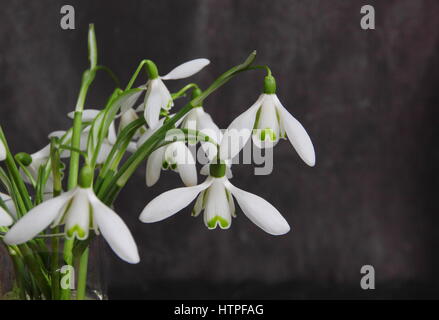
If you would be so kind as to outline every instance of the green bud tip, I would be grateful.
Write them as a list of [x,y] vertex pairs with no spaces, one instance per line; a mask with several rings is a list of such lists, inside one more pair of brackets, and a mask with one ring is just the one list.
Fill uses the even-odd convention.
[[24,152],[19,152],[21,153],[17,153],[15,156],[16,161],[19,162],[25,166],[29,166],[32,162],[32,157],[28,154]]
[[276,82],[274,77],[270,75],[269,75],[264,78],[264,93],[267,94],[275,94],[276,92]]
[[210,176],[217,178],[220,178],[225,176],[226,170],[226,165],[223,163],[213,163],[209,165],[209,170]]
[[83,188],[87,188],[91,187],[92,182],[93,178],[93,170],[88,166],[84,166],[81,170],[79,176],[79,185]]
[[198,97],[202,94],[202,90],[199,88],[194,88],[192,92],[191,98],[192,100]]
[[155,79],[159,77],[158,70],[156,65],[153,61],[149,60],[145,60],[146,67],[148,74],[150,80]]

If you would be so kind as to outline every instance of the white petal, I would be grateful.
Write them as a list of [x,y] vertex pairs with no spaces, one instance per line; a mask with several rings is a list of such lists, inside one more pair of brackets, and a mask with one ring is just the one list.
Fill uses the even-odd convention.
[[140,221],[147,223],[157,222],[165,219],[176,213],[187,206],[196,198],[199,193],[209,187],[212,182],[212,178],[208,178],[201,184],[196,186],[179,188],[168,191],[160,195],[154,199],[145,207],[140,216]]
[[131,108],[127,110],[122,114],[119,125],[119,132],[121,131],[132,122],[138,119],[139,118],[137,114],[134,109]]
[[281,122],[282,126],[286,133],[291,143],[299,155],[306,164],[310,166],[315,166],[315,153],[313,145],[309,136],[304,128],[288,111],[281,103],[277,97],[278,96],[274,96],[275,101],[280,114]]
[[156,127],[151,127],[141,136],[137,142],[137,148],[141,147],[144,143],[146,141],[162,126],[163,126],[165,118],[161,118],[163,119],[160,119]]
[[210,169],[209,164],[204,164],[206,165],[203,165],[200,171],[200,174],[203,175],[209,175],[210,171]]
[[158,149],[151,153],[152,154],[148,157],[146,171],[146,183],[148,187],[152,186],[157,182],[159,178],[161,173],[161,169],[163,161],[163,157],[165,150],[163,147]]
[[88,238],[89,231],[90,225],[90,210],[87,189],[78,188],[78,190],[72,199],[72,201],[68,209],[65,214],[65,230],[67,238],[70,239],[76,238],[80,240],[84,240]]
[[274,207],[268,202],[262,198],[246,191],[240,189],[232,185],[230,182],[226,181],[225,186],[232,194],[236,199],[244,214],[255,224],[266,232],[273,235],[281,235],[287,233],[290,229],[290,228],[287,222],[275,207]]
[[244,147],[251,135],[252,131],[255,121],[257,112],[263,100],[265,95],[261,95],[255,103],[246,111],[239,116],[230,124],[223,137],[221,142],[220,149],[220,159],[224,160],[229,159],[233,159],[240,151]]
[[115,253],[124,261],[134,264],[140,262],[137,246],[129,229],[120,217],[112,210],[103,203],[96,197],[91,189],[89,189],[89,200],[93,209],[93,217],[102,235]]
[[204,219],[206,226],[210,229],[214,229],[218,226],[222,229],[226,229],[230,228],[231,222],[231,215],[230,206],[227,198],[226,189],[223,182],[226,179],[220,178],[215,178],[213,183],[209,188],[205,202],[205,212],[204,210],[205,219]]
[[6,149],[2,140],[0,140],[0,161],[2,161],[6,159]]
[[14,222],[11,216],[1,207],[0,208],[0,227],[9,226]]
[[179,164],[178,167],[178,171],[182,180],[183,183],[187,186],[195,186],[197,183],[197,172],[195,164]]
[[236,210],[233,197],[229,190],[226,189],[228,202],[231,214],[234,217],[236,217]]
[[211,62],[207,59],[203,58],[198,58],[200,59],[195,59],[184,63],[178,66],[171,71],[166,75],[162,77],[161,78],[161,79],[166,80],[173,80],[185,78],[189,77],[198,72],[210,63]]
[[156,81],[158,82],[158,88],[159,88],[162,100],[162,108],[168,110],[174,105],[172,97],[169,91],[166,86],[161,79],[157,79]]
[[165,159],[170,165],[175,164],[183,182],[187,186],[195,186],[197,183],[197,171],[194,158],[191,152],[187,146],[182,142],[176,142],[171,144],[166,148],[165,155]]
[[0,194],[1,198],[7,207],[9,211],[9,212],[15,219],[17,216],[17,211],[14,202],[10,196],[6,194],[0,192]]
[[192,215],[195,217],[197,217],[201,212],[204,208],[204,196],[206,191],[202,191],[198,196],[193,209],[192,211]]
[[109,126],[107,138],[108,138],[108,142],[113,145],[116,143],[117,136],[114,122],[115,121],[111,122],[110,126]]
[[[265,98],[260,109],[259,118],[256,125],[256,129],[253,134],[253,141],[257,147],[262,148],[270,148],[275,146],[279,140],[280,132],[280,127],[276,108],[275,103],[273,97],[275,95],[265,95]],[[264,140],[261,138],[264,137]]]
[[39,233],[49,226],[52,221],[56,219],[65,203],[70,200],[72,196],[76,191],[76,189],[74,189],[50,200],[42,202],[41,204],[33,208],[18,221],[9,231],[4,238],[4,242],[8,244],[21,244],[35,237]]
[[109,143],[108,139],[105,139],[102,143],[97,157],[96,162],[98,164],[103,164],[106,160],[111,151],[113,144]]
[[[60,130],[56,131],[54,131],[49,134],[48,137],[49,139],[53,137],[61,138],[65,133],[66,135],[66,131]],[[70,132],[69,137],[71,136],[71,131],[68,132]]]
[[[139,98],[144,92],[143,90],[136,92],[123,101],[122,105],[121,106],[119,115],[117,115],[117,117],[124,114],[125,112],[133,107]],[[143,89],[145,87],[139,87]]]
[[[94,120],[101,110],[91,109],[84,109],[82,112],[82,122],[90,122]],[[72,112],[68,113],[68,117],[72,119],[74,118],[75,111]]]
[[134,153],[137,149],[137,143],[132,141],[130,142],[129,143],[127,147],[127,151],[131,153]]
[[[198,130],[203,134],[207,136],[217,144],[222,140],[222,135],[221,131],[218,127],[213,121],[210,115],[204,112],[198,116]],[[200,144],[207,157],[210,161],[217,156],[218,149],[216,145],[210,142],[205,142],[203,140]]]
[[157,81],[161,81],[158,79],[154,80],[151,80],[145,97],[145,105],[144,116],[147,123],[150,128],[156,128],[159,122],[160,110],[164,107],[162,101],[162,97],[161,92],[158,86],[159,86]]
[[45,147],[38,151],[32,154],[31,153],[32,162],[37,161],[41,161],[41,165],[44,163],[42,162],[46,162],[50,156],[50,144],[49,144],[45,146]]

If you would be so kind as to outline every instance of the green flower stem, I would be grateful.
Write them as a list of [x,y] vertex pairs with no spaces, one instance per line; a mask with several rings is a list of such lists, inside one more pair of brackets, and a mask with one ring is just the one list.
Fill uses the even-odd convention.
[[[80,140],[82,129],[82,113],[88,89],[93,81],[96,72],[92,69],[84,72],[75,112],[73,122],[73,127],[71,143],[72,150],[80,149]],[[69,191],[77,186],[79,167],[79,153],[71,150],[68,183],[67,187]],[[72,250],[74,242],[73,240],[66,239],[64,245],[64,260],[67,265],[73,265],[73,257]],[[70,299],[70,289],[62,289],[61,299]],[[93,65],[92,60],[91,63]]]
[[80,258],[79,265],[78,279],[77,294],[77,299],[82,301],[85,297],[86,289],[87,273],[88,261],[89,252],[89,248],[87,247],[82,254]]
[[177,99],[183,96],[185,96],[186,92],[191,89],[199,89],[199,87],[198,85],[194,83],[190,83],[178,91],[179,92],[174,93],[171,95],[173,100]]
[[[52,230],[51,247],[52,251],[51,258],[51,280],[52,298],[55,299],[59,297],[60,287],[60,275],[58,270],[59,268],[59,248],[60,242],[58,237],[53,235],[60,233],[59,227],[57,226]],[[60,195],[62,191],[62,184],[60,162],[60,156],[59,151],[56,146],[57,144],[56,137],[51,139],[50,161],[51,165],[53,180],[53,197]]]
[[[79,158],[80,154],[75,151],[71,151],[70,162],[69,174],[68,181],[68,190],[73,189],[77,185],[79,166]],[[71,143],[72,149],[80,149],[81,128],[82,126],[82,111],[75,111],[74,115],[73,126],[73,130]]]
[[[70,190],[76,187],[78,182],[79,162],[79,153],[71,150],[68,184],[67,188]],[[80,141],[82,125],[82,109],[81,105],[75,113],[74,112],[73,127],[71,145],[73,149],[80,149]],[[64,245],[64,259],[66,264],[72,266],[73,264],[73,257],[72,250],[74,242],[73,239],[66,239]],[[70,299],[70,289],[62,289],[61,299]]]
[[236,66],[230,69],[224,73],[219,77],[198,97],[192,100],[192,103],[196,106],[201,105],[204,100],[213,92],[228,81],[239,73],[244,71],[251,70],[251,66],[256,56],[256,51],[253,51],[242,64]]
[[[143,59],[139,64],[135,72],[132,76],[130,80],[125,89],[125,91],[126,91],[132,88],[133,85],[139,74],[142,69],[150,60],[146,59]],[[146,68],[145,71],[147,72]]]

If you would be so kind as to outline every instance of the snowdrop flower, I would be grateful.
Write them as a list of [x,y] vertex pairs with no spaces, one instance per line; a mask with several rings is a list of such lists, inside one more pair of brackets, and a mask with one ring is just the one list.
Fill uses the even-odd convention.
[[[192,186],[197,184],[197,176],[195,160],[191,152],[184,142],[180,141],[177,141],[156,149],[148,158],[146,170],[146,183],[148,187],[154,185],[158,180],[160,178],[161,170],[166,170],[170,169],[176,172],[178,172],[183,182],[187,186]],[[139,145],[143,144],[156,129],[148,132],[139,139],[138,144]]]
[[276,86],[274,78],[268,75],[265,79],[264,92],[250,108],[235,119],[229,126],[222,140],[220,151],[220,159],[228,159],[236,156],[249,139],[252,133],[252,129],[256,129],[253,138],[254,143],[261,147],[273,146],[278,142],[279,138],[288,138],[303,161],[310,166],[315,166],[315,154],[313,145],[309,136],[303,127],[288,111],[281,103],[276,94]]
[[[191,151],[183,141],[176,141],[159,148],[152,152],[147,161],[146,172],[146,183],[148,187],[154,185],[160,177],[161,171],[170,169],[179,173],[184,184],[188,186],[192,186],[197,184],[197,180],[196,163]],[[148,129],[137,142],[137,149],[153,134],[164,124],[165,118],[159,120],[157,127]],[[175,129],[176,136],[171,129],[167,134],[165,140],[172,141],[182,135],[182,131]],[[175,124],[178,126],[182,123],[182,118]],[[173,117],[173,114],[168,117]]]
[[6,149],[2,140],[0,138],[0,161],[2,161],[6,159]]
[[133,238],[128,228],[119,216],[97,198],[91,186],[92,172],[89,167],[84,167],[81,171],[80,177],[81,185],[52,199],[43,202],[32,209],[15,224],[4,237],[4,242],[8,244],[21,244],[33,238],[45,229],[51,224],[54,227],[60,225],[65,224],[66,238],[71,239],[76,238],[80,240],[88,239],[89,229],[93,229],[97,234],[101,233],[115,253],[123,260],[130,263],[139,263],[139,257],[137,247]]
[[197,198],[192,214],[197,217],[204,209],[204,223],[209,229],[213,229],[218,226],[222,229],[228,229],[232,221],[231,217],[235,215],[235,209],[233,197],[235,198],[245,215],[254,223],[259,227],[268,233],[274,235],[281,235],[287,233],[290,229],[289,225],[277,209],[265,200],[260,197],[238,188],[232,185],[226,177],[226,164],[211,164],[209,177],[203,183],[196,186],[179,188],[165,192],[154,199],[146,206],[140,216],[141,222],[150,223],[160,221],[169,217],[186,207]]
[[207,59],[202,58],[189,61],[178,66],[168,73],[167,75],[160,77],[156,66],[152,61],[148,60],[147,66],[150,80],[146,83],[146,88],[144,116],[147,123],[150,128],[155,128],[158,124],[161,109],[169,110],[173,105],[173,101],[169,91],[163,82],[163,80],[175,80],[189,77],[198,72],[211,62]]

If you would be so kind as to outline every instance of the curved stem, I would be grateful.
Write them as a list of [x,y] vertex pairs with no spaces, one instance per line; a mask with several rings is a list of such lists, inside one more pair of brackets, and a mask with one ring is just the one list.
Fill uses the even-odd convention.
[[190,90],[191,89],[199,89],[199,87],[198,85],[194,83],[190,83],[178,91],[179,92],[173,93],[171,95],[173,100],[177,99],[183,96],[185,96],[186,91]]

